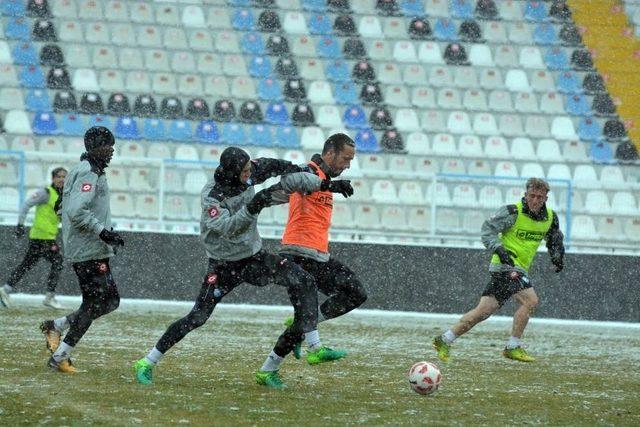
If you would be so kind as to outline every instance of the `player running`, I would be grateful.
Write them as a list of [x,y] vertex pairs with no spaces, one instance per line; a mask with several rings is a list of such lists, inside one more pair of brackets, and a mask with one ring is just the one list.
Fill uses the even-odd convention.
[[56,240],[60,222],[60,211],[63,194],[64,182],[68,171],[62,167],[57,167],[51,171],[52,184],[47,187],[36,190],[24,203],[20,211],[15,233],[17,237],[22,237],[27,232],[24,223],[27,214],[31,207],[36,206],[34,222],[29,232],[29,245],[23,261],[17,266],[4,286],[0,288],[0,306],[9,307],[11,303],[9,294],[14,291],[17,284],[24,275],[28,271],[37,263],[40,258],[44,258],[52,264],[47,280],[47,290],[43,305],[60,310],[62,307],[55,297],[55,293],[60,273],[63,267],[63,258],[58,244]]
[[[273,283],[286,287],[294,309],[294,326],[306,332],[317,328],[317,297],[312,277],[297,265],[278,255],[262,250],[262,240],[257,229],[258,216],[262,209],[275,203],[272,199],[273,188],[264,189],[256,193],[253,187],[271,177],[287,174],[281,178],[278,188],[288,192],[296,191],[313,192],[322,187],[324,182],[310,173],[299,173],[301,168],[286,161],[274,159],[258,159],[251,162],[248,154],[240,148],[230,147],[223,151],[213,178],[205,185],[201,193],[202,214],[201,219],[201,238],[209,260],[208,270],[192,310],[184,317],[171,324],[148,355],[135,363],[134,368],[137,381],[142,384],[152,384],[152,370],[165,354],[191,331],[201,326],[208,320],[217,304],[236,287],[245,282],[257,286],[263,286]],[[283,387],[276,372],[268,381],[273,387]]]
[[[82,292],[82,302],[78,310],[66,316],[53,320],[47,320],[42,323],[41,330],[45,334],[48,348],[53,353],[48,362],[48,366],[57,371],[65,373],[77,372],[70,359],[73,349],[89,328],[94,320],[115,310],[119,305],[120,297],[109,266],[109,258],[115,255],[113,246],[124,245],[124,241],[111,227],[110,202],[109,191],[105,171],[113,155],[115,140],[113,135],[106,127],[96,126],[88,129],[84,136],[85,153],[80,158],[81,162],[70,170],[63,193],[62,216],[62,230],[65,260],[71,262]],[[61,334],[68,329],[65,339],[60,343]]]
[[[333,192],[340,193],[346,198],[354,194],[349,180],[333,180],[349,167],[355,156],[355,143],[348,135],[337,133],[332,135],[326,140],[321,154],[315,154],[307,165],[307,169],[326,183],[325,188],[308,194],[296,193],[288,195],[289,207],[289,217],[282,240],[282,246],[279,252],[281,256],[296,263],[313,276],[318,290],[328,297],[318,309],[318,322],[338,317],[360,306],[367,298],[366,292],[354,273],[346,266],[331,256],[328,249],[328,240],[333,204]],[[321,344],[318,331],[314,330],[303,334],[294,328],[292,319],[288,319],[285,323],[288,327],[280,337],[277,344],[256,376],[257,383],[264,384],[277,371],[285,356],[293,350],[296,358],[300,359],[300,343],[303,339],[307,346],[306,359],[308,363],[314,365],[343,358],[348,354],[343,350],[334,350]]]
[[564,248],[563,237],[556,213],[545,204],[549,190],[549,184],[541,178],[530,178],[526,183],[526,192],[521,201],[515,204],[503,206],[482,225],[482,243],[493,252],[490,267],[491,279],[483,293],[477,306],[462,316],[458,323],[441,335],[434,338],[433,343],[440,359],[445,362],[449,360],[451,346],[455,339],[467,332],[477,324],[488,318],[502,306],[512,295],[519,305],[514,315],[511,335],[502,354],[509,359],[525,362],[532,362],[536,360],[526,352],[522,345],[521,338],[529,319],[539,302],[528,275],[528,271],[541,241],[545,238],[551,261],[557,273],[563,269]]

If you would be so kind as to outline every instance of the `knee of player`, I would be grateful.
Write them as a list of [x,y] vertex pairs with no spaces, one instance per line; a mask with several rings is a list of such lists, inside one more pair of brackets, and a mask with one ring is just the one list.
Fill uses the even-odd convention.
[[539,300],[537,296],[535,297],[529,298],[527,302],[526,301],[526,306],[532,311],[536,309],[539,304]]

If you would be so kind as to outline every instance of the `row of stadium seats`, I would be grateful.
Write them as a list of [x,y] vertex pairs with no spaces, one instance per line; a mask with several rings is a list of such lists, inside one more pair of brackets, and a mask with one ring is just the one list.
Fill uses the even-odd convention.
[[[399,232],[419,232],[428,233],[431,228],[431,209],[422,207],[408,208],[397,206],[378,207],[372,204],[336,203],[333,218],[334,229],[383,230]],[[595,221],[592,216],[576,215],[572,217],[572,236],[573,240],[598,241],[640,241],[640,220],[636,218],[624,218],[608,216],[600,216]],[[111,197],[112,215],[117,219],[158,219],[159,209],[159,200],[155,194],[135,194],[112,192]],[[439,208],[436,213],[436,231],[440,233],[477,235],[488,213],[475,209],[471,210]],[[164,198],[163,217],[168,220],[187,221],[196,221],[200,219],[201,210],[199,198],[169,195]],[[262,211],[259,222],[264,225],[283,225],[287,219],[288,205],[282,205]],[[0,201],[0,211],[15,211],[17,191],[11,188],[0,188],[0,192],[5,196]]]
[[[523,116],[519,114],[498,113],[494,114],[486,112],[471,114],[461,110],[446,111],[438,110],[427,110],[417,113],[414,109],[400,108],[396,110],[393,120],[383,112],[390,123],[375,123],[378,110],[367,107],[363,108],[357,105],[346,106],[322,105],[315,108],[302,104],[294,108],[302,108],[310,119],[296,125],[311,125],[316,124],[325,129],[345,128],[360,132],[360,138],[376,138],[370,127],[391,128],[403,133],[419,132],[432,133],[448,133],[463,135],[518,137],[551,138],[562,141],[579,139],[573,120],[566,116],[555,117],[549,123],[544,116]],[[57,115],[48,112],[30,113],[20,110],[9,110],[4,119],[6,132],[20,134],[55,135],[60,134],[70,136],[79,135],[86,125],[98,122],[114,128],[116,136],[123,139],[137,139],[216,142],[220,140],[230,143],[246,144],[245,133],[253,133],[253,129],[246,129],[242,123],[235,122],[221,123],[208,119],[197,122],[178,120],[139,119],[126,115],[112,120],[107,116],[89,116],[87,123],[82,117],[75,114]],[[258,104],[254,102],[247,107],[251,110],[243,121],[250,123],[283,126],[287,127],[292,124],[287,105],[281,102],[268,103],[263,118]],[[364,140],[363,149],[374,152],[378,149],[376,140],[367,144]],[[260,142],[266,138],[257,138]]]
[[[323,0],[271,0],[249,1],[202,0],[191,4],[144,3],[140,2],[132,4],[119,0],[111,0],[103,3],[89,0],[52,0],[50,8],[55,17],[90,19],[104,19],[110,21],[130,21],[142,23],[157,23],[166,25],[204,26],[233,25],[232,19],[238,20],[236,26],[246,25],[247,19],[260,20],[255,15],[261,13],[260,7],[272,10],[291,10],[297,12],[370,14],[384,16],[403,15],[408,17],[417,16],[429,16],[459,19],[486,18],[495,19],[538,22],[553,21],[564,21],[570,18],[570,12],[540,1],[500,1],[480,2],[468,0],[407,0],[393,1],[361,0],[350,2],[334,2],[330,4]],[[11,7],[12,1],[6,1],[11,6],[6,6],[4,14],[8,16],[23,16],[25,12],[32,16],[45,16],[32,8],[28,9],[20,6]],[[244,17],[241,10],[251,11],[251,18]],[[224,12],[227,19],[220,19],[220,12]]]

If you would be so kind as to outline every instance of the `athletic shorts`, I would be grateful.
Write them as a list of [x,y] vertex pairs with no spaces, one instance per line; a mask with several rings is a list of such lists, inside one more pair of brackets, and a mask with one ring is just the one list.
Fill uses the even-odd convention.
[[491,296],[495,297],[499,304],[501,306],[515,294],[525,289],[533,287],[528,276],[516,271],[511,271],[509,272],[497,272],[491,273],[491,277],[490,281],[481,296]]

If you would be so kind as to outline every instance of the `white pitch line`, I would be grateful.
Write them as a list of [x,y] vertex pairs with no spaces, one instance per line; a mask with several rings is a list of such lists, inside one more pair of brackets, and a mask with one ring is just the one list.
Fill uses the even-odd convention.
[[[462,314],[431,313],[369,309],[358,309],[349,314],[354,316],[370,318],[390,317],[413,318],[420,318],[436,320],[457,320]],[[530,322],[542,325],[569,326],[578,326],[608,328],[640,329],[640,323],[625,322],[544,318],[532,318]],[[151,311],[160,309],[165,311],[172,308],[189,309],[193,306],[193,301],[183,301],[123,298],[120,304],[120,309],[128,310],[143,309]],[[283,313],[292,313],[292,308],[287,306],[244,304],[233,304],[221,303],[218,308],[236,310],[246,310]],[[40,305],[45,295],[40,295],[16,293],[11,295],[12,301],[20,305]],[[67,308],[79,306],[81,302],[81,296],[69,296],[59,295],[55,297]],[[511,322],[512,318],[508,316],[493,316],[484,322]]]

